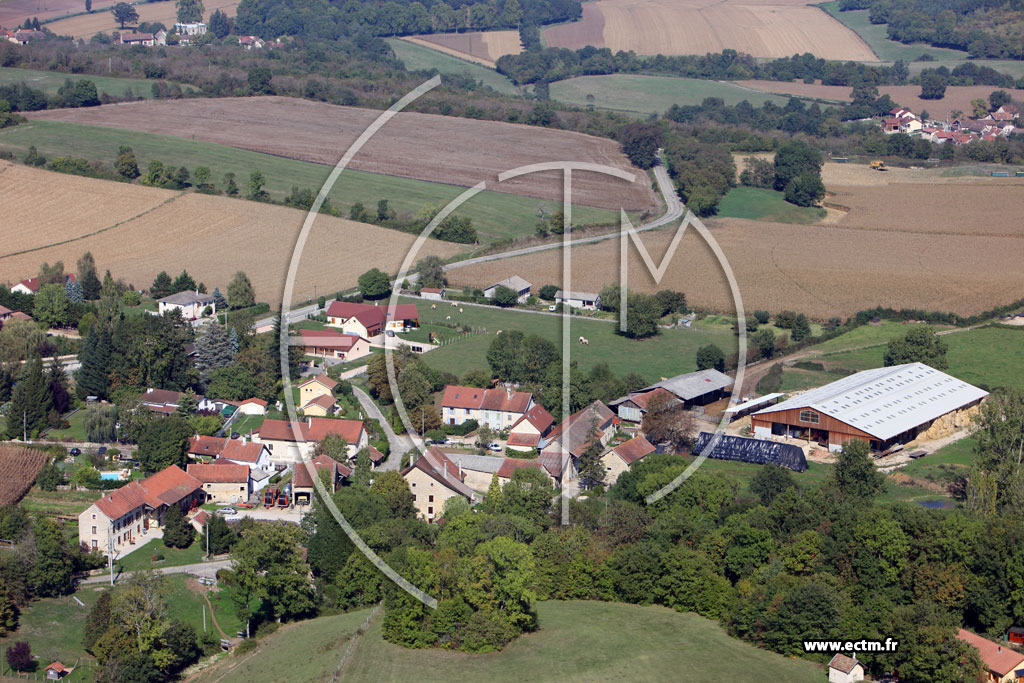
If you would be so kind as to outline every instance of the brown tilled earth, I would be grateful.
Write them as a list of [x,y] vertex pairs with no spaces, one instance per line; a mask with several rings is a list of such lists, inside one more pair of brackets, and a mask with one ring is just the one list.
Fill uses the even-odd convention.
[[[244,270],[253,282],[258,300],[277,305],[282,299],[287,271],[306,213],[295,209],[223,197],[176,192],[67,175],[0,162],[0,214],[18,216],[18,230],[0,245],[0,282],[16,282],[37,273],[41,263],[60,260],[71,267],[83,252],[91,251],[99,267],[139,288],[147,288],[159,271],[177,273],[184,269],[209,287],[225,287],[235,270]],[[318,216],[302,252],[295,279],[293,303],[353,286],[361,273],[373,267],[397,273],[416,236],[335,217]],[[420,255],[451,256],[459,251],[458,245],[427,239]],[[31,211],[25,211],[26,197],[40,198]]]
[[407,40],[464,58],[472,58],[492,67],[498,58],[507,54],[520,54],[523,50],[518,31],[506,30],[502,31],[476,31],[456,33],[431,34],[407,37]]
[[[876,306],[975,313],[1017,298],[1024,285],[1020,257],[1024,250],[1024,226],[1009,219],[1024,211],[1024,193],[1011,193],[989,185],[944,183],[933,188],[923,184],[829,188],[836,193],[830,200],[854,209],[833,224],[806,226],[721,218],[705,221],[734,271],[746,310],[793,308],[821,318],[850,314]],[[683,290],[693,304],[717,310],[733,310],[733,303],[722,268],[698,234],[688,230],[662,282],[653,282],[635,248],[629,247],[629,287],[651,292],[666,288]],[[453,270],[454,283],[478,285],[516,274],[530,281],[560,284],[561,252],[554,251]],[[573,289],[596,291],[617,279],[620,245],[614,240],[573,249]],[[643,240],[656,264],[660,262],[673,233],[664,230],[644,236]]]
[[73,13],[84,11],[84,3],[80,0],[8,0],[0,3],[0,26],[12,29],[23,24],[25,20],[35,17],[41,20],[50,19]]
[[580,21],[546,29],[544,33],[548,46],[576,49],[589,45],[646,54],[700,54],[732,48],[757,57],[781,57],[808,52],[827,59],[874,61],[878,58],[859,36],[823,11],[800,0],[614,0],[596,0],[583,4],[583,16]]
[[[59,35],[71,36],[77,38],[89,38],[100,32],[109,32],[120,29],[120,25],[114,18],[110,11],[95,11],[90,14],[86,14],[57,21],[47,25],[48,29]],[[169,27],[177,21],[176,6],[174,2],[149,2],[136,5],[135,8],[139,15],[139,22],[162,23]],[[215,10],[220,9],[230,17],[234,17],[240,0],[204,0],[204,16],[207,21]],[[72,11],[78,12],[83,9],[82,2],[76,2]],[[1,8],[9,3],[2,3]]]
[[[498,122],[402,112],[393,117],[362,149],[349,166],[355,169],[469,187],[485,180],[490,190],[551,200],[562,200],[562,180],[560,171],[540,172],[499,183],[496,176],[503,171],[534,163],[565,161],[598,163],[637,174],[633,183],[589,172],[574,173],[573,203],[599,208],[635,210],[655,209],[660,205],[646,173],[631,166],[615,141],[572,132]],[[90,108],[42,111],[30,114],[32,118],[65,121],[185,137],[317,163],[335,165],[353,141],[380,115],[379,111],[280,97],[248,97],[244,98],[162,100],[114,104]]]

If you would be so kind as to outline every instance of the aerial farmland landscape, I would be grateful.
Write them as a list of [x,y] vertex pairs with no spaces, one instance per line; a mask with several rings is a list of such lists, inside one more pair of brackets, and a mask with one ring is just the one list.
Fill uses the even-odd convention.
[[822,4],[781,0],[0,0],[0,679],[112,683],[296,681],[775,681],[957,683],[1024,682],[1024,18],[1011,0],[831,0]]

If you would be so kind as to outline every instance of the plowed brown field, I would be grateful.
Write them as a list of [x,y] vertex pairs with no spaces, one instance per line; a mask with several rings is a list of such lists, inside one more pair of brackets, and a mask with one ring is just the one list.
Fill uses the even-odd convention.
[[0,444],[0,505],[12,505],[18,502],[32,486],[41,468],[46,464],[48,457],[45,452],[11,444]]
[[[7,167],[0,175],[0,212],[7,216],[18,215],[17,245],[20,251],[33,246],[41,249],[15,255],[5,241],[0,247],[0,282],[15,282],[37,272],[41,261],[72,263],[85,251],[91,251],[100,267],[138,287],[146,287],[162,269],[175,274],[185,268],[198,280],[223,289],[235,270],[245,270],[253,282],[258,299],[276,305],[281,299],[289,261],[306,214],[299,210],[229,198],[194,194],[183,194],[20,167]],[[325,294],[354,285],[359,274],[373,267],[396,273],[416,236],[334,217],[318,216],[304,250],[295,285],[295,301],[311,298],[315,290]],[[8,174],[18,179],[23,194],[35,187],[35,198],[60,197],[61,201],[35,202],[30,212],[20,195],[7,193]],[[460,249],[455,245],[428,239],[421,254],[448,257]],[[107,230],[100,230],[96,206],[111,211]],[[82,230],[75,218],[80,215],[91,216],[90,230]],[[116,198],[123,194],[133,198],[134,204],[117,205]]]
[[[836,192],[831,200],[853,209],[835,225],[805,226],[722,219],[707,221],[736,274],[746,310],[790,308],[823,318],[880,306],[975,313],[1017,299],[1024,285],[1020,256],[1024,251],[1024,226],[1012,219],[1024,212],[1024,193],[1007,193],[1005,189],[989,185],[944,183],[934,187],[921,184],[874,187],[829,187]],[[662,282],[654,283],[632,245],[629,260],[629,287],[651,292],[666,288],[683,290],[695,305],[723,311],[733,310],[731,297],[719,265],[698,234],[688,230]],[[555,250],[520,258],[453,270],[450,279],[463,285],[496,281],[514,274],[536,283],[560,285],[561,252]],[[619,257],[617,240],[574,249],[572,289],[596,291],[617,279]],[[660,262],[672,233],[661,231],[643,237],[656,263]]]
[[433,34],[405,37],[410,42],[423,45],[461,58],[480,63],[493,68],[497,59],[506,54],[519,55],[523,50],[517,30],[498,31]]
[[7,0],[0,3],[0,26],[10,28],[21,26],[26,19],[37,18],[41,20],[50,19],[83,11],[84,7],[82,0]]
[[[568,160],[603,164],[636,173],[636,182],[630,183],[594,173],[577,172],[574,176],[573,203],[599,208],[635,210],[655,209],[659,204],[646,173],[631,166],[615,141],[577,133],[529,126],[416,113],[399,113],[353,158],[350,168],[469,187],[485,180],[490,190],[553,200],[562,200],[562,177],[556,170],[536,173],[499,183],[497,174],[527,164]],[[87,108],[35,112],[31,118],[74,122],[185,137],[303,160],[334,165],[355,139],[379,116],[379,111],[280,97],[163,100],[126,103]]]
[[763,2],[751,0],[596,0],[583,4],[583,16],[580,21],[546,29],[544,35],[548,46],[576,49],[589,45],[646,54],[702,54],[730,48],[758,57],[781,57],[808,52],[827,59],[874,61],[878,58],[859,36],[823,11],[798,0],[770,0]]
[[[77,38],[88,38],[100,32],[109,32],[120,29],[120,25],[114,18],[110,11],[96,11],[91,13],[57,21],[47,25],[48,29],[59,35],[65,35]],[[139,22],[159,22],[170,27],[177,21],[176,6],[174,2],[151,2],[134,5],[139,15]],[[240,0],[204,0],[204,17],[208,22],[210,15],[219,8],[230,17],[235,16]],[[76,7],[80,8],[82,3],[77,3]]]

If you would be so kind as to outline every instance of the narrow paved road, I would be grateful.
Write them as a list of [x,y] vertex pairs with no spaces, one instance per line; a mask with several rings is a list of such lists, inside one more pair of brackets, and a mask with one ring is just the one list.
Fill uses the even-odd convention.
[[[187,573],[210,578],[215,578],[217,570],[231,567],[232,560],[228,559],[173,567],[158,568],[154,570],[157,574],[166,575]],[[88,577],[79,581],[79,585],[98,584],[109,584],[110,580],[109,574]],[[132,572],[126,572],[115,577],[115,583],[123,577]]]
[[407,436],[400,436],[396,434],[383,414],[365,391],[353,385],[353,391],[361,406],[367,415],[378,420],[386,435],[390,446],[389,457],[381,469],[386,470],[398,470],[400,467],[402,454],[413,448],[413,440]]
[[[666,211],[662,216],[635,228],[635,232],[643,232],[663,227],[684,216],[686,210],[678,195],[663,162],[653,168],[658,187],[666,203]],[[468,259],[445,265],[446,271],[478,264],[511,258],[544,251],[563,248],[563,243],[560,241],[551,243],[517,249]],[[615,231],[604,234],[571,240],[567,243],[574,247],[619,238],[619,231]],[[308,315],[320,311],[316,303],[289,310],[288,322],[297,322],[305,319]],[[269,317],[255,321],[255,327],[273,325],[274,317]],[[411,274],[406,278],[410,283],[416,280],[416,274]],[[329,298],[327,305],[335,300]]]

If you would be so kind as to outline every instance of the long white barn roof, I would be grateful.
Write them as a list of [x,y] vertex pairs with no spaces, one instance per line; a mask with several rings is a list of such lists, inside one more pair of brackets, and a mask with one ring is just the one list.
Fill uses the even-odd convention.
[[753,415],[764,415],[785,410],[811,408],[863,431],[880,440],[886,440],[987,396],[987,392],[921,363],[911,363],[862,371],[759,411]]

